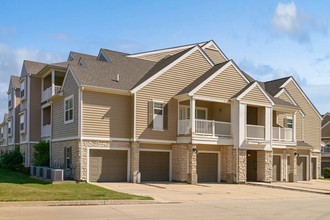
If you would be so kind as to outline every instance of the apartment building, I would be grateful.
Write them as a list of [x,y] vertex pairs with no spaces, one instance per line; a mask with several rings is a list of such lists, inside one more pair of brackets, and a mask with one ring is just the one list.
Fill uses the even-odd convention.
[[249,181],[294,181],[315,179],[319,177],[321,169],[320,136],[321,116],[292,76],[267,82],[259,82],[240,69],[234,61],[227,58],[214,41],[200,43],[133,54],[129,54],[103,49],[95,56],[71,52],[66,62],[54,64],[40,64],[24,61],[20,82],[24,83],[27,92],[25,100],[21,100],[21,112],[24,111],[26,130],[20,135],[21,150],[32,156],[31,147],[40,137],[51,141],[51,167],[63,168],[66,178],[89,181],[135,181],[140,173],[142,181],[177,181],[195,184],[199,182],[218,182],[237,183]]
[[321,149],[321,174],[323,177],[323,168],[328,167],[330,168],[330,113],[327,112],[324,116],[323,114],[323,118],[321,126]]

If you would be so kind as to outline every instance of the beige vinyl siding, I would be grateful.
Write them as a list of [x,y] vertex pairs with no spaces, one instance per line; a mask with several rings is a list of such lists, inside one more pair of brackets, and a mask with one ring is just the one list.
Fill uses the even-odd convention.
[[[68,75],[66,81],[64,82],[63,89],[63,97],[58,99],[54,100],[52,105],[53,109],[52,135],[53,139],[59,138],[74,137],[78,136],[78,117],[79,99],[78,95],[79,93],[79,89],[77,84],[71,72],[69,71],[68,70]],[[74,120],[72,123],[66,124],[64,122],[64,99],[69,96],[73,95],[74,103],[74,117],[73,115]]]
[[[196,51],[168,70],[160,76],[144,87],[137,93],[136,100],[137,104],[136,111],[136,134],[138,138],[145,139],[174,140],[176,140],[177,126],[178,105],[176,100],[172,98],[174,96],[208,70],[212,67],[199,51]],[[148,128],[148,102],[153,99],[168,103],[168,129],[164,131],[154,131]]]
[[255,102],[262,103],[270,104],[269,100],[266,97],[258,87],[255,87],[250,91],[243,97],[242,98],[243,101]]
[[207,48],[203,50],[205,51],[205,52],[215,64],[219,64],[220,63],[225,62],[225,59],[218,50],[210,49]]
[[89,91],[83,91],[83,108],[82,115],[83,113],[82,132],[84,137],[110,138],[131,138],[131,132],[132,122],[131,113],[133,110],[133,106],[131,102],[131,97],[127,96],[111,94],[102,93]]
[[20,102],[20,112],[26,110],[27,108],[27,100],[29,99],[28,95],[29,97],[29,93],[28,92],[30,88],[28,86],[29,82],[28,84],[28,80],[30,80],[30,77],[27,76],[24,78],[25,82],[25,99]]
[[166,51],[164,52],[160,51],[155,53],[143,55],[141,55],[135,58],[138,58],[151,61],[157,62],[166,57],[167,56],[171,56],[180,52],[188,48],[181,49],[183,48],[178,48],[178,49],[170,51]]
[[31,99],[29,100],[30,102],[30,120],[29,118],[30,124],[29,128],[30,134],[30,138],[29,136],[30,141],[38,141],[40,140],[41,132],[41,105],[40,107],[41,99],[41,79],[36,77],[31,76],[30,79],[31,80],[30,85],[31,86],[30,91],[30,95]]
[[291,100],[286,93],[282,93],[278,98],[279,98],[294,105],[294,104]]
[[316,149],[320,149],[320,145],[321,129],[320,130],[321,120],[313,109],[312,107],[304,97],[299,90],[294,84],[292,81],[285,86],[285,87],[293,98],[294,99],[305,114],[304,125],[304,141],[309,144],[313,146]]
[[220,103],[212,103],[212,119],[218,121],[226,122],[230,122],[231,120],[231,106],[230,104]]
[[302,115],[298,112],[296,115],[296,139],[299,140],[303,140],[303,127],[302,127],[304,119]]
[[330,137],[330,124],[329,124],[323,128],[322,131],[322,137]]
[[206,85],[199,90],[196,94],[197,95],[215,98],[218,98],[229,99],[239,92],[239,91],[247,85],[247,83],[242,77],[236,70],[233,66],[230,66],[213,79]]

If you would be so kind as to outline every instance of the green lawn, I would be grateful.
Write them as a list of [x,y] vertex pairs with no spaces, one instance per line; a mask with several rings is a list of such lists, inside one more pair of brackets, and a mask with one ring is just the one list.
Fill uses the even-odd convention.
[[112,191],[93,185],[85,183],[72,183],[50,184],[43,181],[30,178],[28,175],[3,169],[0,169],[0,201],[54,201],[77,200],[151,200],[151,197],[139,196]]

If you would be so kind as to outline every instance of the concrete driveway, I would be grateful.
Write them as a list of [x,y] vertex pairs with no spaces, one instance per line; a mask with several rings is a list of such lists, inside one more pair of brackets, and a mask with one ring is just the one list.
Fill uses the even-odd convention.
[[229,200],[273,199],[298,198],[306,198],[316,196],[311,193],[270,188],[260,187],[248,185],[230,184],[207,184],[191,185],[183,183],[161,183],[145,183],[141,184],[125,183],[94,183],[96,185],[117,191],[134,194],[151,196],[156,200],[162,202],[174,202],[197,201],[206,201]]

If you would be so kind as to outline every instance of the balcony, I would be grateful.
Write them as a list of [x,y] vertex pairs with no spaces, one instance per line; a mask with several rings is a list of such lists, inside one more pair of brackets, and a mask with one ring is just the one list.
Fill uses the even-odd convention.
[[322,146],[321,149],[321,153],[323,157],[330,157],[330,146],[326,145],[328,146]]
[[44,124],[41,128],[41,136],[42,138],[49,137],[50,137],[51,133],[51,125],[49,124],[45,125]]
[[[230,137],[231,135],[231,123],[212,120],[207,120],[195,119],[195,135],[200,136],[210,136],[215,137],[226,136]],[[191,124],[190,119],[185,119],[187,120],[179,120],[179,129],[178,133],[181,135],[186,135],[192,133],[190,132],[191,128]]]
[[41,101],[43,102],[47,100],[53,96],[59,94],[61,90],[61,86],[54,86],[54,92],[52,88],[53,87],[50,87],[46,89],[42,92],[42,97]]
[[261,125],[252,125],[248,124],[246,129],[247,131],[247,133],[246,138],[248,139],[261,140],[265,140],[265,126]]
[[277,127],[273,127],[273,140],[276,141],[280,141],[293,142],[293,129],[291,128],[285,128]]

